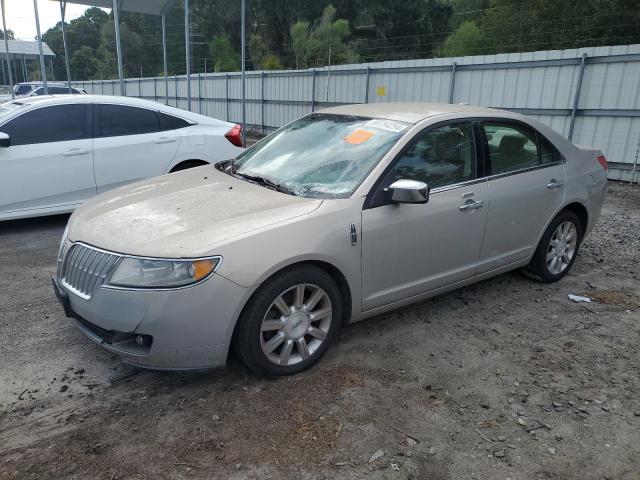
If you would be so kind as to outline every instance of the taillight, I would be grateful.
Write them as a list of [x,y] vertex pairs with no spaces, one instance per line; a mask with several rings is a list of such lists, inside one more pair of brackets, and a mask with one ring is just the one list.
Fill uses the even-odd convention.
[[237,124],[229,130],[224,136],[234,145],[238,147],[243,147],[244,145],[242,130],[240,125]]
[[608,170],[608,166],[607,161],[604,155],[599,155],[597,158],[597,160],[605,171]]

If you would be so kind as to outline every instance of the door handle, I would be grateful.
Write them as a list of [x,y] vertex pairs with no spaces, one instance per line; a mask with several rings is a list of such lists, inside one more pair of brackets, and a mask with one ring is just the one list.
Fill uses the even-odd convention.
[[484,207],[485,202],[483,201],[472,201],[459,206],[459,211],[461,211],[476,210],[481,208]]
[[564,182],[563,181],[559,181],[555,179],[552,179],[546,186],[547,189],[554,189],[562,187],[564,184]]
[[63,156],[72,156],[85,155],[90,153],[90,150],[82,149],[78,148],[74,148],[62,153]]
[[153,143],[158,144],[171,143],[176,141],[178,139],[175,137],[161,137],[153,141]]

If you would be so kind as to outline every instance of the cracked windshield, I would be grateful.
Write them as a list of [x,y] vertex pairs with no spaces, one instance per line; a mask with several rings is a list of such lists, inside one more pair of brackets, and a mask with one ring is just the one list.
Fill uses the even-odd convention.
[[306,197],[337,198],[349,196],[389,149],[403,134],[411,124],[396,121],[339,115],[313,114],[292,123],[241,154],[235,162],[235,173],[250,179],[268,183],[292,194]]

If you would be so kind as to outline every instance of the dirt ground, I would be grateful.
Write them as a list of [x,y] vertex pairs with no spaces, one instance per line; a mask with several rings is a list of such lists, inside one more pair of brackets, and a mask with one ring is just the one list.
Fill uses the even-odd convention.
[[[148,478],[277,479],[625,479],[640,479],[640,188],[611,183],[606,206],[594,232],[587,238],[571,273],[558,284],[542,285],[514,272],[346,328],[318,366],[296,377],[268,380],[256,377],[235,360],[228,368],[197,374],[148,372],[134,369],[88,341],[68,321],[54,298],[49,278],[54,271],[56,251],[66,220],[65,216],[0,224],[0,478],[144,479]],[[588,304],[571,303],[568,293],[587,295],[594,300]]]

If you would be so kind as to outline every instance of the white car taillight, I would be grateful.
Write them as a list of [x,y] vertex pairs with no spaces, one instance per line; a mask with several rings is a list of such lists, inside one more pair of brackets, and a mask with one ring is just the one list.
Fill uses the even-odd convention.
[[229,130],[224,136],[234,145],[238,147],[244,147],[244,141],[242,129],[240,125],[237,124]]

